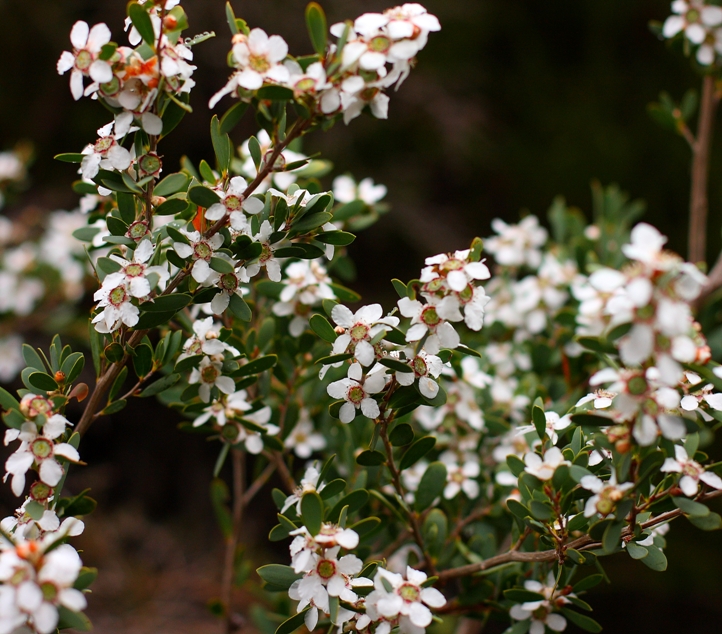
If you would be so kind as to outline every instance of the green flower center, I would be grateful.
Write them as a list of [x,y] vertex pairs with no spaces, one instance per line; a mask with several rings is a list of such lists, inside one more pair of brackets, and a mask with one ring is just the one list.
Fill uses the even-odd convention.
[[464,263],[462,261],[455,258],[451,258],[444,262],[441,266],[442,269],[446,271],[450,271],[462,269],[464,267]]
[[458,297],[461,302],[465,304],[472,300],[473,298],[474,291],[471,285],[467,285],[463,290],[458,293]]
[[30,408],[39,414],[42,413],[46,413],[52,411],[52,404],[46,399],[42,397],[37,397],[32,399],[30,403]]
[[227,210],[231,212],[241,210],[242,206],[242,201],[238,196],[234,195],[228,195],[224,200],[224,204]]
[[205,242],[199,242],[194,246],[193,255],[195,259],[204,260],[208,261],[212,257],[213,251],[209,244]]
[[124,272],[126,276],[131,277],[138,277],[143,275],[145,268],[143,264],[136,263],[132,263],[124,268]]
[[686,14],[686,18],[687,22],[692,23],[698,22],[700,19],[700,15],[699,11],[695,9],[690,9]]
[[437,278],[425,284],[425,291],[431,293],[435,293],[443,288],[443,281],[441,278]]
[[40,587],[45,601],[52,602],[55,600],[58,594],[58,588],[51,582],[43,582]]
[[249,65],[251,69],[259,73],[263,73],[269,70],[271,65],[266,57],[260,56],[250,55],[249,60]]
[[327,580],[334,576],[336,570],[336,566],[334,562],[330,560],[320,560],[317,566],[317,573],[322,579]]
[[53,489],[44,483],[38,480],[31,485],[29,493],[32,499],[39,502],[43,502],[47,500],[53,493]]
[[391,40],[385,36],[375,36],[369,43],[369,50],[375,52],[385,52],[389,50],[391,44]]
[[88,69],[93,62],[93,58],[91,53],[87,50],[84,49],[79,51],[76,55],[75,61],[75,65],[78,70],[84,71]]
[[259,256],[259,260],[262,264],[266,262],[273,257],[273,252],[269,244],[265,243],[262,243],[262,248],[261,255]]
[[237,276],[233,273],[228,273],[221,275],[219,282],[222,289],[229,292],[234,292],[238,287],[238,280]]
[[399,588],[398,593],[404,601],[409,602],[418,602],[420,599],[420,590],[417,586],[410,584],[404,584]]
[[11,577],[9,581],[10,585],[15,585],[15,586],[19,585],[26,580],[29,576],[29,574],[25,568],[18,568]]
[[629,393],[635,395],[639,395],[644,394],[647,390],[647,383],[644,377],[640,376],[635,376],[628,381],[627,386]]
[[424,308],[421,315],[421,321],[430,328],[434,328],[440,324],[441,320],[434,306],[429,305]]
[[42,438],[39,438],[32,442],[31,451],[35,457],[41,460],[45,459],[52,455],[53,452],[52,443],[46,439]]
[[360,96],[362,100],[368,102],[372,101],[375,97],[380,91],[379,88],[373,87],[368,87],[360,92]]
[[417,376],[424,376],[428,373],[427,365],[423,358],[418,356],[413,359],[412,366],[414,371]]
[[303,78],[296,83],[294,88],[297,93],[302,93],[314,91],[316,86],[316,82],[311,78],[307,77]]
[[140,170],[146,174],[154,174],[160,171],[162,163],[157,154],[153,153],[148,153],[139,158],[139,164]]
[[122,286],[118,286],[112,290],[109,294],[109,300],[111,304],[115,306],[119,306],[127,300],[128,296],[124,287]]
[[362,323],[357,323],[350,329],[349,333],[351,337],[354,341],[360,341],[366,339],[369,329],[367,325]]
[[238,431],[234,425],[226,425],[221,429],[221,434],[226,440],[233,441],[238,437]]
[[149,233],[147,223],[144,221],[136,221],[130,225],[128,232],[129,237],[135,240],[139,240]]
[[358,406],[365,397],[364,390],[360,386],[356,385],[351,387],[348,391],[347,397],[350,402]]
[[114,76],[110,81],[100,85],[100,91],[106,96],[113,96],[118,93],[120,87],[120,83],[117,77]]

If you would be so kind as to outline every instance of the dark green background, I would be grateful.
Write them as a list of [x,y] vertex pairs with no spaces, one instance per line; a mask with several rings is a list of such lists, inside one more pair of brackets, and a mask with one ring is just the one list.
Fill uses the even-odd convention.
[[[647,21],[667,17],[669,2],[662,0],[429,0],[426,6],[440,18],[444,30],[431,36],[415,71],[391,100],[389,121],[381,122],[365,117],[308,140],[307,151],[320,151],[340,169],[387,184],[393,212],[359,238],[351,250],[362,271],[357,285],[367,300],[390,296],[389,277],[415,278],[424,256],[465,246],[474,235],[488,235],[491,218],[516,219],[523,208],[542,216],[557,193],[589,213],[591,179],[615,183],[648,203],[647,219],[669,235],[672,249],[685,252],[688,196],[689,152],[683,140],[659,128],[646,114],[646,105],[665,89],[677,99],[700,82],[688,61],[651,35]],[[73,167],[51,161],[55,153],[80,150],[110,118],[98,104],[86,99],[75,105],[70,96],[67,77],[58,77],[54,66],[61,51],[69,47],[68,33],[74,21],[107,22],[118,42],[125,42],[121,29],[125,2],[104,0],[0,0],[0,150],[26,138],[33,141],[36,155],[31,186],[21,201],[5,210],[11,215],[27,204],[52,209],[73,207],[77,199],[67,187],[74,177]],[[621,555],[609,563],[614,585],[591,595],[596,617],[610,633],[720,632],[722,612],[722,553],[719,533],[705,534],[688,529],[683,520],[675,524],[670,535],[670,572],[654,573]],[[197,438],[177,437],[173,421],[159,422],[152,433],[138,408],[139,418],[125,422],[122,429],[104,421],[89,435],[86,461],[110,468],[106,504],[131,505],[149,521],[170,524],[180,519],[206,528],[210,522],[205,494],[212,458]],[[196,161],[210,156],[207,99],[226,82],[229,39],[221,0],[187,0],[184,4],[191,21],[190,34],[214,29],[219,37],[196,48],[197,82],[191,101],[195,111],[169,139],[163,151],[166,169],[173,172],[183,151]],[[302,19],[302,0],[248,0],[234,3],[236,14],[254,25],[284,36],[296,54],[311,52]],[[710,260],[720,247],[720,154],[722,143],[713,152],[710,200]],[[388,6],[376,0],[325,2],[330,22]],[[256,132],[249,119],[233,133],[236,141]],[[215,111],[222,112],[233,102],[225,98]],[[160,455],[171,476],[157,466]]]

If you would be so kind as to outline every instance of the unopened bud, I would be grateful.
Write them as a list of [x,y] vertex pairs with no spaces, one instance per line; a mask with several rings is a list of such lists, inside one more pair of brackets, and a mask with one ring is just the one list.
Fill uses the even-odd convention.
[[162,196],[152,196],[151,201],[151,202],[154,207],[158,207],[166,201],[166,198]]
[[233,45],[238,44],[245,42],[247,38],[245,34],[241,33],[237,33],[232,36],[232,43]]
[[334,332],[338,335],[341,335],[345,333],[345,328],[342,326],[337,326],[334,328]]
[[171,31],[176,29],[178,23],[176,17],[169,14],[164,17],[163,22],[164,28]]
[[631,442],[627,439],[623,439],[625,440],[620,440],[615,443],[615,448],[618,453],[623,454],[629,452],[631,448]]
[[54,380],[58,383],[60,384],[65,382],[66,377],[65,373],[61,371],[57,371],[54,375]]

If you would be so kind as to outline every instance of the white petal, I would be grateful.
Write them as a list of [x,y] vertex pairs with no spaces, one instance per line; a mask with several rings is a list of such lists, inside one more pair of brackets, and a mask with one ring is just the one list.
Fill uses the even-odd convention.
[[146,111],[141,117],[141,121],[144,131],[151,135],[160,135],[162,131],[163,123],[161,118],[154,114]]
[[89,27],[87,23],[83,21],[77,21],[72,27],[70,35],[70,41],[76,49],[83,49],[87,43],[89,31]]

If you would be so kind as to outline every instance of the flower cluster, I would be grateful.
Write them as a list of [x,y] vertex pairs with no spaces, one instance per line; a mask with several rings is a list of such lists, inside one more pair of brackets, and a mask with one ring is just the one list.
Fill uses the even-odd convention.
[[225,95],[232,94],[247,101],[259,90],[267,86],[280,86],[290,90],[297,101],[321,116],[334,116],[342,112],[346,124],[359,115],[367,105],[376,118],[387,118],[389,98],[384,91],[395,84],[399,86],[408,75],[416,55],[426,45],[429,33],[440,30],[438,19],[417,3],[408,3],[381,13],[366,13],[356,19],[353,24],[339,23],[332,26],[329,31],[338,39],[338,43],[329,47],[328,54],[319,56],[318,61],[302,64],[288,56],[288,45],[282,37],[268,34],[260,28],[234,34],[230,61],[235,70],[224,87],[209,102],[211,109]]
[[672,38],[680,34],[692,45],[696,47],[696,59],[702,66],[709,66],[716,62],[718,56],[722,54],[722,7],[706,3],[702,0],[674,0],[671,4],[673,14],[665,20],[662,31],[663,37]]

